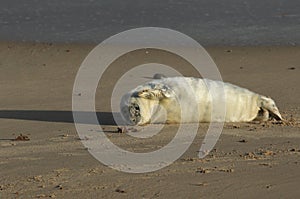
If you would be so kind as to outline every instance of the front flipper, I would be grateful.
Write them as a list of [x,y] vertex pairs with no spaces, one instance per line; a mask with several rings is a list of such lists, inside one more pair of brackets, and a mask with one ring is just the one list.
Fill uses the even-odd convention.
[[271,98],[267,97],[261,96],[261,107],[264,112],[267,111],[271,114],[269,115],[275,116],[273,117],[277,120],[283,120],[283,119],[276,105],[275,104],[275,103]]
[[174,92],[168,87],[164,85],[160,84],[151,84],[150,83],[149,88],[146,88],[141,91],[138,92],[137,95],[142,98],[154,100],[161,100],[166,98],[170,98],[174,96]]

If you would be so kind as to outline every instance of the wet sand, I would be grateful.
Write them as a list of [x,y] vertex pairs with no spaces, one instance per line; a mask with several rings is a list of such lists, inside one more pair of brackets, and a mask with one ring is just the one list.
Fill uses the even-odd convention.
[[[42,198],[46,197],[67,198],[210,198],[252,198],[260,196],[268,198],[296,198],[300,193],[298,186],[300,179],[300,132],[300,65],[300,47],[271,46],[253,47],[211,46],[205,47],[218,66],[224,81],[233,83],[273,98],[288,123],[280,123],[272,121],[261,123],[244,123],[226,124],[219,140],[211,153],[203,159],[197,158],[199,148],[209,124],[200,124],[197,136],[189,149],[182,157],[166,168],[155,172],[140,174],[123,173],[104,166],[90,155],[79,139],[72,119],[72,90],[76,74],[82,62],[94,45],[74,44],[47,44],[0,42],[0,93],[1,97],[0,122],[0,198]],[[116,133],[117,127],[111,118],[109,102],[114,82],[103,79],[100,84],[96,97],[96,108],[102,115],[100,122],[107,136],[116,144],[127,150],[138,151],[151,151],[162,147],[173,138],[177,125],[167,125],[160,134],[150,139],[133,139],[125,134]],[[117,79],[122,65],[138,62],[144,63],[143,57],[137,53],[134,60],[120,60],[114,63],[111,70],[107,70],[104,78]],[[185,76],[193,76],[194,71],[182,64],[181,70]],[[154,51],[150,53],[157,53],[158,59],[170,64],[179,64]],[[28,137],[29,141],[13,141],[21,134]]]

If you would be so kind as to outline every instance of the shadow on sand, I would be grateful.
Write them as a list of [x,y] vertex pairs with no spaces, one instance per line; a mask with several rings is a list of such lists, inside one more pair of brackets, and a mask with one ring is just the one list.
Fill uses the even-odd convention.
[[[42,110],[1,110],[0,113],[0,118],[10,119],[29,120],[36,121],[55,122],[70,123],[74,123],[73,112],[71,111],[62,111]],[[97,112],[96,114],[100,125],[116,125],[113,115],[114,114],[115,114],[119,117],[120,117],[120,113],[105,112]],[[76,120],[77,123],[86,124],[98,124],[92,119],[93,117],[94,112],[74,112],[75,115],[76,113],[77,122]]]

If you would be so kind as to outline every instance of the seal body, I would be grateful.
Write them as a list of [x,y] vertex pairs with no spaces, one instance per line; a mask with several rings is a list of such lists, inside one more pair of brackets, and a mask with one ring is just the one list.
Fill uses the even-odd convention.
[[269,119],[270,113],[277,119],[282,119],[277,107],[272,99],[255,93],[247,89],[236,86],[232,84],[219,81],[215,81],[207,79],[188,77],[170,77],[168,78],[156,79],[139,86],[126,94],[122,98],[120,106],[122,116],[129,124],[136,125],[142,125],[150,123],[181,123],[204,122],[246,122],[256,120],[260,120],[264,121]]

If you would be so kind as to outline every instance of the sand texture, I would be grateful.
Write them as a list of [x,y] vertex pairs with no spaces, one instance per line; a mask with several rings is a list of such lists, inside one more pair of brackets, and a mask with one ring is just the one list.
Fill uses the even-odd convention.
[[[90,155],[79,139],[72,119],[72,92],[74,80],[81,63],[94,45],[72,44],[45,44],[1,42],[0,47],[0,198],[146,198],[253,198],[262,196],[266,198],[297,198],[300,194],[299,186],[300,178],[300,67],[300,47],[210,47],[206,48],[218,66],[224,81],[236,84],[273,98],[287,122],[270,121],[261,123],[230,123],[225,125],[223,132],[213,151],[203,159],[197,158],[199,148],[209,124],[200,124],[197,136],[189,149],[182,157],[166,168],[155,172],[140,174],[123,173],[104,166]],[[106,72],[98,87],[96,108],[101,116],[101,123],[107,136],[116,144],[125,149],[138,152],[156,150],[169,142],[177,130],[177,125],[168,125],[157,135],[148,139],[132,138],[124,133],[117,133],[117,127],[112,120],[110,112],[110,94],[115,82],[129,65],[140,64],[145,62],[141,52],[136,52],[133,59],[122,58],[112,64],[111,68]],[[158,61],[177,67],[185,76],[193,76],[194,71],[185,65],[186,63],[171,59],[157,51],[149,52],[157,55]]]

